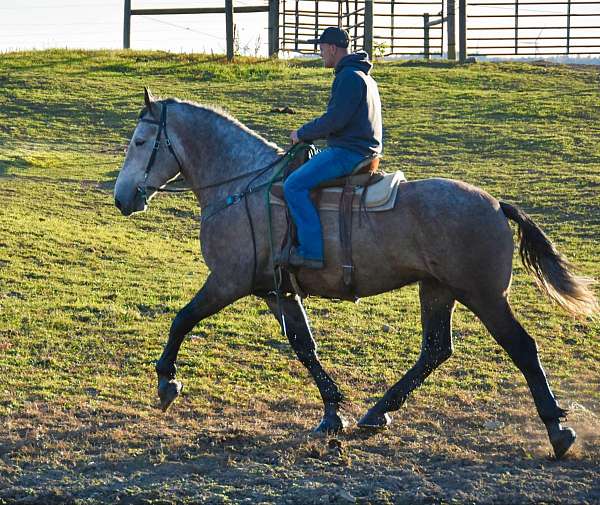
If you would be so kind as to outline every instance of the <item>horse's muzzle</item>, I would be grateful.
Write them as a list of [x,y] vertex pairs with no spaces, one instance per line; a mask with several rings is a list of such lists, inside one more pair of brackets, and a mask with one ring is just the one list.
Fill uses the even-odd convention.
[[115,197],[115,206],[119,209],[123,216],[129,216],[134,213],[139,212],[146,210],[147,205],[144,199],[139,197],[137,193],[134,198],[128,202],[123,201],[117,197]]
[[115,197],[115,205],[121,212],[124,216],[128,216],[132,214],[133,212],[126,207],[128,206],[123,205],[119,199]]

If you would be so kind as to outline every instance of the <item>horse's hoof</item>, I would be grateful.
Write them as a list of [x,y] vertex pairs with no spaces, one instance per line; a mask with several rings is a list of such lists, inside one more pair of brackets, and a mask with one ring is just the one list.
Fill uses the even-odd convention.
[[555,456],[557,460],[562,458],[569,450],[572,446],[576,440],[576,432],[571,428],[568,427],[564,428],[560,428],[550,439],[554,452]]
[[373,413],[369,411],[358,421],[357,426],[360,428],[367,430],[374,430],[372,431],[381,430],[387,428],[391,423],[391,418],[388,413],[378,414]]
[[159,379],[158,393],[160,401],[160,407],[163,412],[167,412],[166,411],[179,395],[182,389],[182,383],[173,379],[169,380],[165,378]]
[[314,429],[314,433],[333,434],[342,432],[346,429],[348,425],[347,421],[340,416],[336,414],[332,415],[324,416],[322,420],[318,426]]

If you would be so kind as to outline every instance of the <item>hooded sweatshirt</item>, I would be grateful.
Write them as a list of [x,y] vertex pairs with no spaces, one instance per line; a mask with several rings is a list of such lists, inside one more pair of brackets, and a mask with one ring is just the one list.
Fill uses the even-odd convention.
[[326,139],[329,147],[342,147],[366,156],[380,154],[382,150],[382,129],[381,104],[377,84],[369,74],[373,65],[368,59],[367,52],[361,51],[343,57],[335,68],[335,76],[327,109],[322,116],[302,126],[297,132],[300,140],[308,142],[318,139]]

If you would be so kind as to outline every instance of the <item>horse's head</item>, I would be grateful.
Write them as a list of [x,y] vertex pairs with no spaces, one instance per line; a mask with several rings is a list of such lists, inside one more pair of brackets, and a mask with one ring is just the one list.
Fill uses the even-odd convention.
[[175,132],[171,128],[167,131],[167,112],[168,102],[155,100],[149,90],[144,88],[145,107],[142,111],[127,150],[127,154],[122,168],[116,181],[114,192],[115,204],[124,215],[128,216],[135,212],[144,211],[147,207],[148,202],[156,192],[160,188],[179,174],[181,167],[179,160],[171,144],[177,138]]

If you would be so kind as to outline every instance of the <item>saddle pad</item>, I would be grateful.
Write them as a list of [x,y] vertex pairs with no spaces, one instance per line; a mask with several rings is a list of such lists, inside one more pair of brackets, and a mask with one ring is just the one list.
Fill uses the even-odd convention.
[[[379,212],[392,209],[394,206],[399,184],[406,181],[403,171],[398,171],[394,173],[385,174],[381,180],[373,184],[368,187],[364,203],[364,207],[370,212]],[[330,211],[338,211],[342,191],[343,187],[332,187],[316,189],[311,192],[311,196],[319,210]],[[281,182],[273,185],[271,190],[270,201],[271,204],[286,207],[283,191],[283,185]],[[353,200],[353,210],[358,211],[361,206],[362,195],[366,188],[358,185],[355,189],[355,196]]]

